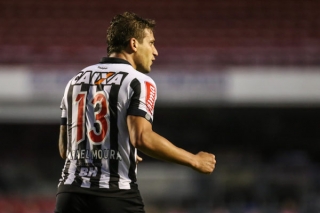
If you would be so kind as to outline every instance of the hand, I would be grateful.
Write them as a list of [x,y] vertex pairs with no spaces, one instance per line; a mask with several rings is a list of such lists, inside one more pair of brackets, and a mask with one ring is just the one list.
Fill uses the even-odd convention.
[[194,155],[196,156],[195,161],[196,159],[196,163],[194,169],[199,172],[206,174],[208,174],[212,173],[215,168],[216,161],[215,159],[215,155],[206,152],[202,152],[202,151]]
[[137,155],[136,160],[136,164],[137,164],[143,160],[140,156]]

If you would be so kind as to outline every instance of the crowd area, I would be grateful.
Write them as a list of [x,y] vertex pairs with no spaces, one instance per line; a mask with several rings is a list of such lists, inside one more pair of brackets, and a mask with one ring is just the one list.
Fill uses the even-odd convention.
[[[202,176],[187,168],[175,166],[168,164],[151,162],[147,159],[140,166],[139,185],[145,204],[146,213],[318,213],[320,209],[320,204],[319,166],[315,163],[310,161],[303,152],[291,153],[280,155],[273,161],[269,163],[263,163],[255,155],[236,153],[223,154],[219,153],[220,163],[215,172],[209,176]],[[29,185],[18,185],[14,190],[0,191],[0,213],[53,213],[55,204],[55,195],[57,180],[51,179],[43,180],[44,176],[31,179],[26,176],[22,176],[18,171],[14,173],[25,180],[29,180]],[[15,181],[6,181],[7,189]],[[51,168],[57,172],[56,176],[59,176],[59,169]]]
[[[164,205],[151,204],[147,204],[145,209],[147,213],[302,213],[306,211],[299,211],[299,207],[295,202],[288,201],[281,206],[264,208],[257,206],[248,204],[246,205],[241,204],[228,206],[220,206],[216,207],[204,206],[192,206],[192,203],[186,205],[188,207],[178,204],[172,206]],[[9,197],[2,196],[0,199],[0,213],[53,213],[55,202],[54,197],[43,197],[39,196],[24,198],[17,196],[7,196]],[[307,213],[313,213],[312,211]]]

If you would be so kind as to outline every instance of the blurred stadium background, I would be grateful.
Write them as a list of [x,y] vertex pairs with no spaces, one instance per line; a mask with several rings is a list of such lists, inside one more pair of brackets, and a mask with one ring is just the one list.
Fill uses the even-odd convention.
[[155,35],[159,56],[153,66],[151,75],[158,84],[158,101],[156,105],[154,129],[177,145],[193,152],[204,150],[215,153],[218,162],[215,172],[209,176],[203,176],[187,168],[153,160],[142,154],[144,162],[139,165],[139,183],[148,213],[320,213],[320,159],[319,155],[320,123],[320,0],[189,0],[153,1],[141,0],[133,1],[71,0],[67,1],[29,0],[0,0],[0,132],[1,138],[0,213],[42,213],[53,212],[56,187],[64,161],[59,158],[57,143],[60,117],[59,107],[64,87],[69,78],[83,67],[97,62],[106,54],[105,31],[114,14],[130,11],[157,20]]

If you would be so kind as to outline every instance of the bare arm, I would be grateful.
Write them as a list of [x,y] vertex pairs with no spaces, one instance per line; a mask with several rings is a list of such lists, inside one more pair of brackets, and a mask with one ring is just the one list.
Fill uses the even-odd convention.
[[214,170],[216,161],[215,160],[215,156],[212,154],[204,152],[200,152],[195,155],[181,148],[177,147],[165,138],[158,134],[153,131],[151,124],[147,120],[142,117],[129,115],[127,118],[128,127],[131,141],[133,146],[134,146],[139,150],[151,157],[166,161],[175,163],[187,166],[192,168],[202,173],[209,174]]
[[60,125],[59,142],[59,150],[61,158],[66,159],[67,143],[67,132],[66,125]]

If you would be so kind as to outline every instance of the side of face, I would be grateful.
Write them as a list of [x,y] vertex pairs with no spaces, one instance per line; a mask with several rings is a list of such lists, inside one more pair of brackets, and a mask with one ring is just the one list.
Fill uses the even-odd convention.
[[134,58],[135,63],[136,67],[137,70],[143,73],[149,73],[151,70],[151,66],[154,60],[155,60],[155,56],[159,56],[156,48],[155,47],[155,40],[153,32],[149,29],[145,29],[145,36],[142,42],[143,43],[137,42],[135,55]]

